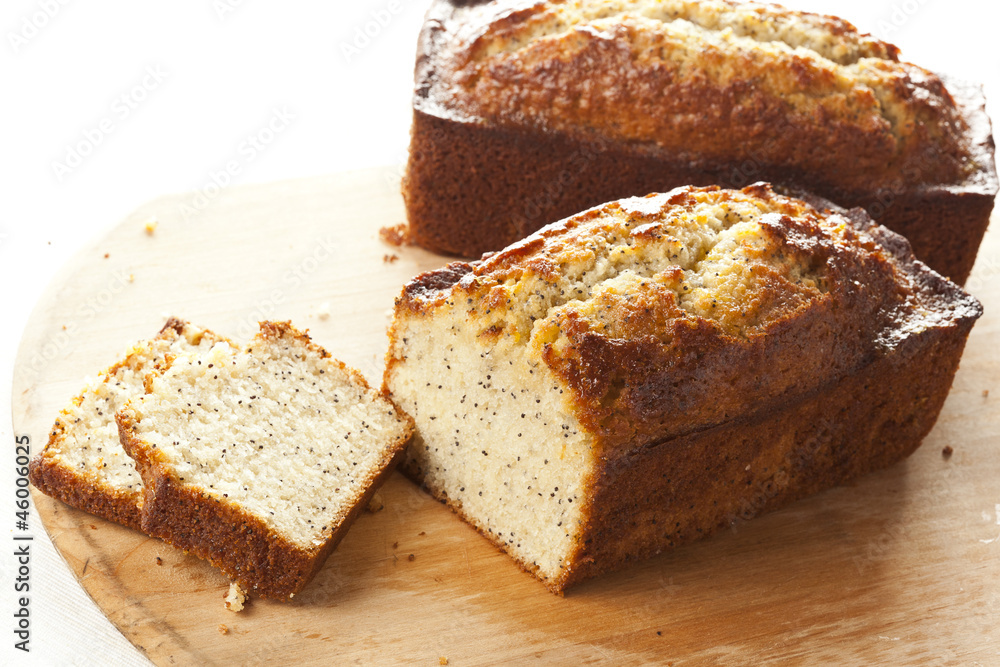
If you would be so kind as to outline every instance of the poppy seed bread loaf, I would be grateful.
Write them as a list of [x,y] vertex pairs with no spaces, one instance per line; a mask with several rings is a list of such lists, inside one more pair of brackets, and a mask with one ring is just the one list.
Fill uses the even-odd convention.
[[142,482],[133,462],[120,444],[115,414],[129,399],[142,393],[151,376],[167,367],[177,356],[210,347],[223,339],[212,333],[172,317],[154,339],[135,344],[122,359],[99,375],[57,417],[45,448],[31,461],[29,474],[32,484],[41,491],[72,506],[135,529],[140,529],[140,515],[142,500]]
[[242,351],[223,342],[202,353],[179,357],[167,370],[152,379],[148,393],[132,400],[116,414],[123,445],[135,461],[144,483],[143,530],[214,563],[251,595],[288,600],[310,580],[402,453],[412,429],[412,421],[383,396],[371,389],[360,375],[336,361],[288,323],[263,322],[260,333]]
[[899,59],[898,48],[861,33],[845,21],[764,4],[723,0],[551,0],[526,3],[515,0],[435,0],[427,16],[418,47],[411,150],[403,187],[412,240],[428,249],[470,257],[499,249],[546,224],[602,202],[691,184],[741,187],[761,179],[816,193],[845,207],[863,206],[881,223],[909,238],[918,258],[961,284],[970,272],[998,190],[989,120],[979,88],[943,78]]
[[819,199],[806,201],[776,195],[767,184],[758,184],[739,190],[685,187],[668,193],[612,202],[558,222],[479,262],[455,264],[414,278],[397,300],[383,385],[414,419],[417,431],[401,468],[554,591],[707,534],[742,517],[770,510],[909,456],[932,427],[950,387],[967,335],[982,309],[975,299],[916,260],[904,238],[876,225],[860,210],[847,212]]

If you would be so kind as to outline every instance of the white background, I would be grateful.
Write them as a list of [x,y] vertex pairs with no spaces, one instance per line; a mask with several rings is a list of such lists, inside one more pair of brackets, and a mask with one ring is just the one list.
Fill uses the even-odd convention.
[[[35,302],[56,270],[86,242],[97,238],[142,203],[163,194],[203,188],[234,159],[240,168],[232,183],[252,183],[403,163],[408,140],[413,60],[417,32],[429,0],[375,0],[349,2],[236,0],[180,0],[172,2],[4,0],[0,15],[0,289],[2,296],[0,344],[0,434],[6,454],[0,465],[0,664],[59,665],[145,665],[149,662],[114,629],[78,585],[33,516],[31,655],[14,650],[13,615],[14,436],[9,413],[12,368],[20,335]],[[903,48],[903,57],[928,68],[985,83],[992,117],[1000,110],[1000,3],[966,0],[789,0],[785,6],[839,15]],[[292,118],[270,143],[252,152],[245,142],[265,128],[276,112]],[[69,155],[81,142],[95,144],[80,161]],[[375,36],[355,42],[366,25]]]

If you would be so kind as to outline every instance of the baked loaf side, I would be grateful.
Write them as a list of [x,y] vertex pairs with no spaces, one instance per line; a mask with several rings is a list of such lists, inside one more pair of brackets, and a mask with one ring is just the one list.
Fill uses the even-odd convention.
[[950,238],[949,221],[920,213],[914,198],[926,197],[928,188],[947,200],[951,223],[973,248],[971,256],[933,258],[934,244],[915,247],[919,257],[932,257],[932,265],[963,281],[971,267],[997,188],[990,132],[979,92],[957,83],[949,87],[935,74],[899,60],[897,48],[862,34],[845,21],[755,3],[628,0],[519,3],[507,0],[463,3],[437,0],[429,12],[418,51],[411,155],[404,187],[413,240],[434,250],[469,255],[496,249],[553,220],[599,202],[688,184],[744,185],[761,178],[816,192],[846,206],[862,206],[903,233],[927,226]]
[[39,490],[72,506],[138,530],[142,500],[142,482],[133,462],[121,446],[114,414],[132,396],[141,395],[151,375],[164,370],[178,356],[208,347],[222,339],[213,333],[172,317],[154,339],[133,345],[123,359],[104,371],[86,386],[57,417],[45,447],[32,461],[29,467],[30,481]]
[[286,323],[266,323],[244,351],[222,342],[202,354],[179,357],[167,371],[152,380],[149,393],[128,403],[117,415],[123,446],[135,460],[145,486],[142,526],[145,531],[212,562],[253,595],[286,600],[302,589],[321,565],[401,454],[412,430],[412,422],[364,380]]
[[904,239],[875,225],[860,211],[845,212],[822,200],[803,201],[777,195],[763,183],[739,191],[688,187],[664,194],[613,202],[551,225],[493,256],[419,276],[403,290],[390,333],[385,386],[417,425],[404,469],[554,590],[710,532],[746,513],[746,506],[763,511],[894,462],[913,451],[932,426],[950,386],[968,332],[981,311],[978,302],[916,261]]
[[[815,173],[833,171],[839,180],[857,186],[893,177],[907,161],[924,152],[937,158],[911,180],[922,183],[955,182],[972,168],[964,141],[965,125],[938,76],[899,60],[897,48],[859,33],[846,21],[751,3],[679,0],[566,1],[541,2],[511,13],[511,2],[480,3],[481,7],[456,11],[455,22],[472,21],[458,30],[459,41],[442,48],[434,81],[441,104],[472,117],[503,124],[517,123],[572,134],[593,134],[618,142],[648,141],[679,156],[726,161],[752,159],[765,149],[786,156],[787,165]],[[760,126],[780,126],[783,131],[772,136]]]

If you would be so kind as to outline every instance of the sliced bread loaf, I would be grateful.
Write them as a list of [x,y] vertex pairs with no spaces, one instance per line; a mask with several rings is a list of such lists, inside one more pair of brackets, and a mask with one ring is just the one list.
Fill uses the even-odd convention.
[[122,444],[135,461],[144,483],[143,530],[212,562],[253,595],[286,600],[302,589],[320,566],[402,453],[412,431],[412,420],[367,384],[362,376],[334,359],[288,323],[263,322],[260,333],[242,351],[223,341],[203,353],[178,358],[165,372],[151,379],[148,393],[130,401],[117,415]]
[[142,394],[151,374],[164,370],[176,356],[208,347],[222,339],[216,335],[177,319],[170,319],[154,339],[135,344],[121,360],[103,372],[86,386],[57,417],[45,448],[31,461],[29,472],[31,483],[42,492],[75,507],[135,529],[140,529],[140,512],[142,500],[142,483],[132,460],[121,446],[114,415],[131,397]]
[[402,468],[555,591],[858,476],[893,463],[912,453],[933,425],[947,395],[969,331],[983,310],[976,300],[914,259],[905,239],[875,224],[860,209],[848,212],[816,199],[811,203],[777,195],[764,183],[737,191],[686,187],[664,194],[609,203],[551,225],[481,262],[455,264],[414,278],[396,303],[384,384],[416,423],[416,434]]

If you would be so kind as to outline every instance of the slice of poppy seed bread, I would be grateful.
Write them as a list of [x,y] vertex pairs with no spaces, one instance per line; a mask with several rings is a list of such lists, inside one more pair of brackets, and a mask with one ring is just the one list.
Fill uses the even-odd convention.
[[148,393],[129,402],[117,415],[122,444],[135,461],[146,488],[141,524],[145,531],[212,562],[253,595],[288,600],[308,582],[399,458],[412,432],[412,420],[367,384],[362,376],[334,359],[288,323],[263,322],[257,336],[241,351],[224,342],[203,353],[178,358],[164,373],[153,378]]
[[114,415],[131,397],[142,394],[151,375],[166,368],[176,356],[208,347],[222,339],[215,334],[172,317],[154,339],[135,344],[121,360],[101,373],[95,380],[88,381],[85,387],[57,417],[45,448],[31,461],[29,476],[34,486],[44,493],[77,508],[139,530],[142,499],[142,482],[133,461],[122,448]]
[[968,333],[983,310],[975,299],[916,260],[904,238],[874,224],[862,210],[845,211],[820,200],[805,201],[777,195],[764,183],[739,190],[683,187],[667,193],[612,202],[554,224],[476,263],[458,263],[419,276],[406,286],[396,304],[384,380],[395,401],[415,419],[416,432],[402,469],[555,591],[705,535],[724,526],[889,465],[909,455],[933,426],[951,385]]

